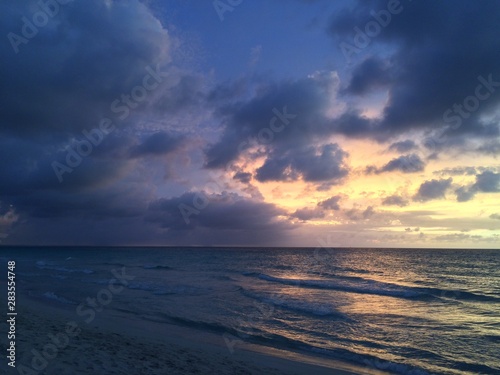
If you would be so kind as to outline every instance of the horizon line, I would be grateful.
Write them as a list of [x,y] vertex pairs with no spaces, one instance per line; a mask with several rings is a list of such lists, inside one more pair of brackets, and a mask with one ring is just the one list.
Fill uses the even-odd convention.
[[131,248],[143,248],[158,249],[162,248],[166,249],[179,248],[186,248],[199,249],[203,248],[210,249],[218,248],[227,249],[263,249],[267,248],[272,249],[338,249],[364,249],[397,250],[495,250],[500,251],[500,248],[462,248],[440,247],[375,247],[357,246],[349,247],[345,246],[331,247],[307,246],[252,246],[230,245],[147,245],[0,245],[0,250],[8,248]]

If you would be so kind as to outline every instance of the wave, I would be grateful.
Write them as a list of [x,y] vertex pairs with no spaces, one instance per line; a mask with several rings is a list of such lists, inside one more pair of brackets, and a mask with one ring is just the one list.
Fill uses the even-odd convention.
[[162,286],[157,285],[157,284],[146,282],[137,282],[133,283],[130,283],[126,286],[130,289],[140,290],[153,292],[160,291],[162,290]]
[[103,263],[98,263],[99,265],[112,266],[124,267],[128,265],[122,264],[124,263],[114,262],[101,262]]
[[456,361],[455,363],[455,367],[463,371],[465,371],[476,374],[499,374],[500,372],[500,368],[496,367],[494,368],[490,366],[485,364],[481,364],[471,363],[463,361]]
[[334,316],[346,320],[352,320],[345,315],[341,313],[331,306],[332,305],[297,300],[289,298],[287,299],[283,298],[283,295],[267,296],[243,289],[242,290],[242,294],[248,297],[273,306],[278,306],[282,308],[302,313],[315,315],[318,316]]
[[275,347],[287,350],[301,351],[313,355],[321,355],[332,359],[348,361],[363,366],[367,366],[376,369],[389,371],[396,374],[409,375],[431,375],[427,371],[408,365],[391,362],[369,355],[361,354],[342,348],[325,349],[314,346],[302,341],[293,339],[277,334],[264,331],[256,327],[230,327],[217,322],[213,322],[197,321],[161,313],[157,320],[152,316],[143,317],[143,319],[164,322],[215,333],[222,334],[227,346],[231,349],[238,345],[238,342],[246,342]]
[[55,274],[57,275],[51,275],[52,278],[60,280],[64,280],[68,279],[68,277],[63,275]]
[[426,297],[422,293],[401,288],[389,287],[390,284],[385,285],[381,283],[373,281],[367,281],[364,283],[359,283],[358,285],[321,280],[290,279],[271,276],[264,274],[259,274],[258,277],[263,280],[289,285],[304,287],[323,289],[327,289],[364,294],[371,294],[396,297],[405,298],[419,298]]
[[93,279],[95,280],[89,279],[80,279],[79,281],[83,283],[87,283],[101,285],[109,285],[110,281],[109,279]]
[[137,282],[128,284],[127,287],[130,289],[140,290],[144,291],[151,292],[155,295],[183,295],[196,296],[208,294],[211,290],[205,288],[201,288],[193,286],[185,285],[174,285],[170,286],[160,285],[154,283],[146,282]]
[[500,298],[488,295],[474,293],[472,292],[456,290],[424,287],[422,288],[414,288],[420,290],[424,292],[443,299],[454,300],[472,301],[483,302],[500,302]]
[[143,268],[146,269],[164,270],[171,270],[174,268],[164,265],[144,265]]
[[72,273],[76,273],[93,274],[94,272],[93,270],[87,269],[73,269],[65,267],[57,266],[51,263],[48,263],[44,261],[37,261],[36,264],[37,268],[47,270],[52,270],[61,272]]
[[[240,337],[246,339],[250,337],[249,331],[244,332],[217,322],[208,322],[191,320],[189,319],[176,316],[172,316],[164,313],[158,313],[156,318],[153,316],[143,316],[143,319],[148,320],[154,321],[174,324],[187,327],[220,334],[227,334]],[[255,328],[251,330],[254,332],[263,332]],[[259,336],[254,336],[254,339],[258,339]]]
[[261,273],[259,272],[255,272],[249,271],[247,272],[243,272],[242,275],[245,276],[252,277],[261,275]]
[[214,276],[213,278],[217,280],[224,281],[232,281],[234,282],[237,281],[229,276],[225,275],[221,275],[219,276]]
[[500,343],[500,335],[484,335],[483,337],[487,340],[492,342],[496,342]]
[[259,273],[250,273],[245,276],[253,276],[266,281],[295,286],[309,288],[328,289],[363,294],[369,294],[409,299],[444,299],[465,300],[485,302],[500,302],[500,298],[487,295],[483,295],[465,291],[459,291],[435,288],[422,287],[400,286],[395,284],[387,283],[364,279],[351,283],[345,282],[341,280],[299,279],[282,278]]
[[48,291],[48,292],[43,293],[42,296],[48,299],[54,300],[61,303],[66,304],[76,305],[76,303],[63,297],[61,297],[57,295],[53,292]]

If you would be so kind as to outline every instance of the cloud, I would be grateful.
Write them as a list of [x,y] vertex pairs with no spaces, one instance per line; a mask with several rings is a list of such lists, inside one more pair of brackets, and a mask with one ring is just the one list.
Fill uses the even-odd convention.
[[[307,221],[315,219],[321,219],[327,216],[328,211],[339,211],[340,207],[339,203],[342,198],[340,195],[336,195],[318,203],[315,208],[300,208],[290,215],[293,219],[294,218],[298,219],[302,221]],[[367,214],[370,215],[370,213]]]
[[374,215],[375,213],[375,211],[373,207],[372,206],[368,206],[362,214],[363,219],[367,219]]
[[[492,1],[482,4],[467,1],[439,2],[424,0],[422,1],[401,3],[402,12],[393,15],[390,23],[376,36],[368,38],[368,45],[349,56],[355,65],[354,71],[365,71],[370,54],[383,52],[384,59],[391,61],[391,78],[389,84],[380,69],[376,69],[373,77],[367,76],[356,85],[362,93],[365,87],[369,88],[382,77],[389,99],[376,129],[379,136],[391,137],[411,129],[435,129],[437,125],[447,126],[456,125],[444,138],[460,136],[465,133],[478,137],[499,136],[498,121],[488,121],[482,116],[493,113],[500,103],[500,90],[495,86],[489,91],[484,87],[478,91],[487,99],[479,101],[479,105],[472,110],[464,110],[469,104],[464,104],[467,97],[475,97],[480,75],[487,80],[491,77],[494,82],[500,82],[500,66],[495,62],[500,60],[500,50],[495,30],[497,20],[495,15],[500,12],[500,3]],[[387,0],[368,2],[359,0],[353,6],[333,15],[328,32],[339,43],[346,42],[354,46],[355,27],[362,29],[373,17],[369,11],[387,9]],[[481,23],[462,22],[465,16],[481,19]],[[465,115],[460,115],[455,106],[461,105]],[[422,22],[427,25],[422,31]],[[450,109],[448,116],[443,115]],[[466,58],[463,51],[468,51]]]
[[416,194],[413,198],[414,201],[425,202],[431,200],[445,198],[445,193],[451,186],[452,178],[438,180],[434,179],[425,182],[421,184]]
[[491,141],[483,144],[476,149],[476,151],[489,155],[497,156],[500,155],[500,142],[498,141]]
[[[496,25],[500,6],[496,3],[409,1],[391,23],[353,59],[353,65],[341,65],[333,53],[333,65],[321,62],[321,44],[290,48],[296,34],[282,45],[302,56],[301,61],[274,72],[276,39],[262,48],[255,38],[239,49],[222,50],[212,70],[200,63],[204,52],[224,39],[208,25],[201,27],[209,39],[191,43],[166,14],[187,9],[139,0],[124,1],[91,0],[70,2],[15,54],[7,37],[0,45],[0,95],[3,99],[0,111],[0,237],[8,233],[10,243],[63,244],[294,244],[298,236],[290,239],[290,230],[300,227],[303,244],[320,226],[301,223],[335,216],[335,226],[347,236],[367,228],[385,228],[400,219],[401,229],[435,226],[438,213],[421,216],[404,212],[376,211],[374,204],[380,200],[383,206],[407,207],[410,184],[396,190],[406,192],[378,198],[376,186],[364,195],[355,193],[365,177],[352,172],[348,148],[359,141],[367,155],[377,147],[391,153],[387,160],[366,170],[370,173],[416,173],[424,171],[431,158],[418,153],[423,137],[436,141],[424,151],[446,153],[450,148],[458,152],[443,157],[435,180],[423,181],[413,199],[423,202],[442,198],[452,186],[459,201],[470,201],[477,193],[498,193],[500,169],[491,167],[441,167],[464,149],[486,161],[498,155],[498,106],[500,102],[500,51]],[[370,10],[386,8],[387,0],[359,1],[352,6],[338,3],[328,31],[339,40],[351,39],[354,26],[362,26],[371,18]],[[40,4],[35,0],[0,4],[0,31],[5,36],[12,31],[21,33],[22,16],[31,17]],[[105,117],[117,127],[84,157],[74,155]],[[319,203],[291,212],[269,202],[307,198]],[[76,164],[60,183],[53,169],[53,161],[66,165],[69,155]],[[494,230],[496,223],[485,216],[468,221],[467,228]],[[352,209],[344,209],[343,193],[332,197],[329,188],[347,183],[343,190],[353,196]],[[299,195],[271,185],[296,181],[305,186]],[[218,177],[222,183],[216,194],[195,193]],[[476,92],[489,96],[474,110],[458,115],[477,98]],[[442,220],[440,226],[463,227],[463,218]],[[452,185],[449,176],[464,176],[462,186]],[[341,66],[338,71],[314,71],[327,66]],[[190,54],[198,61],[183,64]],[[195,9],[190,9],[190,19],[196,20]],[[232,56],[242,64],[231,65]],[[449,129],[439,138],[443,126]],[[280,189],[282,197],[272,195]]]
[[[335,74],[327,75],[323,74],[293,81],[270,83],[261,86],[257,94],[245,101],[226,103],[222,104],[216,114],[225,128],[219,141],[209,146],[206,151],[207,163],[207,168],[222,168],[239,157],[250,145],[252,139],[262,145],[271,147],[277,144],[283,149],[290,150],[298,145],[308,144],[316,136],[331,132],[327,127],[328,121],[326,115],[331,103],[330,98],[335,92],[338,85],[338,78]],[[213,91],[212,96],[217,97],[221,95]],[[226,87],[219,87],[224,91]]]
[[211,194],[188,192],[178,197],[158,199],[150,203],[146,217],[147,222],[158,224],[164,230],[172,230],[191,231],[201,228],[217,231],[250,232],[256,234],[262,231],[269,234],[274,232],[276,236],[281,235],[283,230],[292,229],[291,225],[280,217],[287,215],[285,211],[272,204],[245,198],[233,193]]
[[493,214],[489,216],[491,218],[489,219],[500,220],[500,214],[496,213],[498,214]]
[[407,155],[403,155],[393,159],[379,169],[373,166],[369,166],[366,170],[367,174],[374,173],[379,173],[399,171],[403,173],[411,173],[422,172],[425,168],[425,164],[417,154],[411,154]]
[[252,176],[252,174],[247,172],[237,172],[233,177],[233,179],[241,182],[242,183],[246,184],[250,183]]
[[392,195],[392,196],[385,197],[382,201],[382,205],[389,206],[393,205],[396,206],[402,207],[407,206],[409,202],[407,200],[400,196],[396,195]]
[[131,157],[140,157],[146,155],[163,155],[171,152],[178,148],[183,141],[182,137],[173,136],[164,132],[159,132],[152,135],[147,138],[140,144],[134,147],[131,151]]
[[302,221],[307,221],[326,217],[328,211],[339,211],[340,209],[339,200],[340,202],[342,196],[338,195],[327,199],[323,201],[318,202],[316,207],[312,208],[307,208],[297,209],[291,216],[292,218],[296,218]]
[[357,66],[353,71],[351,79],[345,91],[346,93],[358,95],[362,95],[367,93],[372,90],[385,86],[391,82],[390,72],[390,68],[387,63],[375,57],[369,57]]
[[475,193],[474,189],[471,189],[463,186],[458,188],[455,191],[457,197],[457,201],[460,202],[465,202],[470,200],[474,198],[475,194]]
[[368,206],[365,210],[361,210],[356,208],[354,208],[344,211],[345,216],[349,219],[353,221],[366,220],[370,218],[376,213],[373,207],[372,206]]
[[418,147],[414,141],[410,140],[404,140],[406,141],[401,141],[393,143],[389,146],[389,150],[391,151],[395,151],[401,153],[405,153],[413,150],[417,148],[419,148]]
[[0,165],[0,195],[4,198],[13,199],[8,203],[13,204],[18,199],[47,191],[66,193],[73,192],[86,191],[109,185],[124,176],[132,166],[127,160],[116,158],[82,158],[81,163],[75,171],[66,175],[63,183],[59,183],[51,164],[55,160],[64,163],[69,149],[57,149],[28,139],[24,140],[6,138],[0,140],[0,157],[5,162]]
[[463,166],[465,167],[458,167],[448,168],[440,170],[433,172],[434,174],[445,175],[457,176],[464,175],[474,175],[478,172],[476,167],[469,167]]
[[435,240],[439,241],[448,242],[459,242],[471,240],[481,240],[485,237],[478,235],[472,235],[461,233],[456,233],[452,234],[449,234],[437,236],[436,235]]
[[419,232],[420,230],[420,228],[418,227],[413,229],[411,228],[405,228],[405,232]]
[[340,206],[339,203],[341,199],[341,195],[337,195],[330,198],[320,202],[317,205],[322,208],[328,210],[340,210]]
[[[182,69],[174,64],[173,58],[179,43],[144,2],[132,0],[125,3],[90,0],[83,3],[75,1],[60,7],[59,13],[26,44],[21,44],[17,55],[8,42],[0,44],[0,78],[2,82],[0,93],[4,100],[0,110],[0,159],[0,194],[3,204],[10,205],[22,224],[12,229],[12,241],[42,244],[62,242],[91,244],[100,241],[118,242],[117,235],[125,227],[134,229],[138,236],[122,236],[148,242],[152,234],[142,219],[149,202],[153,199],[155,186],[153,164],[156,156],[176,154],[187,139],[183,132],[173,132],[167,129],[181,111],[200,102],[200,77]],[[8,6],[0,5],[0,32],[20,31],[22,15],[30,16],[38,6],[36,1],[22,1]],[[66,165],[70,153],[76,166],[66,173],[61,184],[54,172],[53,161]],[[88,131],[100,140],[83,156],[74,152],[87,140]],[[96,136],[99,123],[108,117],[116,127],[102,138]],[[104,234],[93,224],[97,219],[110,233]],[[149,125],[159,116],[163,117],[161,124]]]
[[302,221],[308,221],[314,219],[320,218],[324,218],[325,216],[325,212],[317,208],[312,209],[306,208],[302,208],[304,209],[299,209],[294,212],[291,216],[291,217],[296,218]]
[[490,170],[486,170],[481,173],[476,175],[476,180],[474,184],[467,186],[463,186],[459,187],[456,191],[457,199],[458,202],[464,202],[472,200],[477,192],[491,193],[495,193],[500,192],[500,173],[496,173]]
[[293,151],[288,151],[283,154],[271,153],[261,167],[256,170],[256,177],[260,182],[275,181],[294,181],[300,178],[307,182],[323,182],[327,181],[333,184],[339,184],[350,172],[345,160],[349,155],[336,144],[329,144],[318,147],[309,147]]
[[476,176],[476,181],[474,185],[473,184],[473,189],[478,190],[476,191],[491,193],[500,192],[500,173],[495,173],[491,171],[486,171],[482,173],[477,175]]
[[350,108],[345,112],[337,118],[335,120],[331,128],[334,133],[342,134],[349,137],[356,138],[365,138],[370,136],[374,136],[374,132],[376,128],[378,120],[371,119],[361,114],[358,110]]
[[11,227],[19,220],[19,216],[16,211],[13,207],[3,207],[0,201],[0,244],[2,240],[8,237]]
[[[163,68],[171,62],[172,39],[168,32],[142,2],[134,0],[127,3],[114,2],[108,7],[104,1],[90,0],[84,3],[76,2],[62,6],[56,17],[25,45],[21,45],[19,53],[15,54],[9,43],[1,43],[0,55],[6,57],[0,67],[0,79],[3,83],[0,89],[0,95],[4,100],[0,113],[3,120],[0,124],[0,133],[36,137],[49,136],[65,140],[69,134],[96,127],[102,118],[118,115],[112,112],[111,105],[115,100],[122,101],[122,95],[130,95],[133,88],[143,83],[143,79],[148,75],[148,66],[152,69]],[[2,9],[2,18],[18,20],[21,14],[31,14],[28,5],[36,3],[31,1],[12,4]],[[20,28],[16,21],[16,26],[11,29],[8,23],[0,27],[3,35]],[[136,112],[146,108],[129,97]],[[155,83],[152,78],[149,83]]]

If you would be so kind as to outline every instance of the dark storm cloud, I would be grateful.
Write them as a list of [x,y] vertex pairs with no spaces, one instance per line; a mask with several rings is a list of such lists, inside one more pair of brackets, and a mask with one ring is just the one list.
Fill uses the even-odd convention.
[[15,207],[21,211],[24,215],[29,215],[30,218],[47,218],[51,219],[72,218],[101,220],[113,218],[117,218],[140,217],[143,213],[146,206],[142,192],[137,189],[128,189],[124,186],[114,186],[111,188],[99,189],[98,191],[80,192],[76,194],[69,192],[65,193],[50,191],[38,192],[34,194],[17,197],[15,201]]
[[421,184],[416,194],[413,198],[414,201],[424,202],[435,199],[441,199],[445,197],[445,193],[451,186],[452,178],[438,180],[434,179],[425,182]]
[[3,162],[0,165],[0,194],[5,200],[9,196],[17,196],[34,194],[38,191],[50,190],[63,192],[68,191],[78,192],[105,186],[119,178],[127,168],[127,163],[123,160],[89,158],[83,158],[77,170],[65,176],[65,182],[61,184],[56,177],[51,165],[54,160],[64,162],[68,152],[64,149],[59,149],[29,140],[6,138],[0,141],[0,157]]
[[245,184],[246,184],[250,183],[252,176],[252,174],[247,172],[237,172],[233,177],[233,179],[241,182]]
[[[162,68],[169,62],[170,38],[159,22],[151,14],[146,6],[137,1],[132,1],[125,4],[114,2],[109,8],[104,1],[91,0],[83,2],[77,1],[60,7],[59,13],[26,44],[20,46],[16,55],[6,37],[0,45],[0,54],[3,58],[0,67],[0,95],[2,99],[0,131],[11,134],[40,136],[47,134],[64,138],[70,133],[96,127],[102,117],[117,116],[111,109],[112,103],[123,95],[130,95],[133,88],[144,83],[144,79],[149,73],[148,68],[156,71],[158,67]],[[21,32],[22,23],[20,14],[30,16],[38,6],[36,1],[25,1],[3,7],[2,19],[12,19],[7,23],[0,23],[0,30],[3,36],[10,32]],[[134,102],[129,109],[139,109],[138,103]],[[147,83],[150,87],[156,84],[152,77]]]
[[140,144],[135,147],[131,150],[131,157],[138,157],[146,155],[163,155],[171,152],[178,148],[183,141],[183,137],[178,137],[168,134],[164,132],[159,132],[150,136],[146,139]]
[[375,57],[370,57],[357,66],[353,71],[351,79],[345,91],[346,93],[358,95],[362,95],[376,88],[380,88],[391,82],[388,64]]
[[[0,190],[9,196],[31,195],[30,199],[48,191],[82,191],[99,188],[117,180],[130,168],[125,159],[130,152],[135,156],[156,154],[169,151],[175,145],[159,135],[154,136],[130,151],[138,142],[138,136],[128,136],[120,132],[128,123],[117,124],[126,113],[141,112],[144,108],[142,101],[162,93],[161,83],[167,79],[162,69],[170,62],[171,38],[144,4],[133,0],[125,4],[114,2],[108,6],[105,1],[90,0],[85,2],[75,1],[60,7],[59,12],[26,43],[19,45],[19,53],[15,53],[7,38],[0,45],[2,60],[0,67],[0,96],[2,100],[0,130],[3,136],[1,150],[7,163],[0,167]],[[31,17],[34,10],[39,9],[36,1],[25,1],[2,6],[2,20],[9,20],[0,24],[0,31],[21,33],[23,23],[22,16]],[[63,184],[54,173],[53,161],[66,166],[69,153],[76,166],[64,174]],[[113,119],[112,132],[96,136],[99,124],[106,116]],[[83,141],[90,147],[90,152],[76,153]],[[140,91],[152,96],[134,101]],[[91,145],[85,131],[95,135]]]
[[[481,2],[465,1],[425,1],[401,2],[402,11],[393,15],[386,27],[382,27],[380,34],[368,39],[370,44],[351,57],[359,59],[380,47],[390,56],[392,78],[389,88],[389,100],[378,128],[378,133],[388,137],[412,128],[446,125],[455,126],[449,135],[457,135],[463,132],[472,133],[479,136],[498,135],[498,123],[483,121],[480,116],[499,106],[500,97],[499,83],[500,79],[500,43],[497,26],[500,3],[493,0]],[[329,31],[339,41],[354,44],[355,27],[363,29],[368,22],[374,20],[370,10],[381,11],[387,9],[387,0],[369,2],[359,1],[355,5],[333,16]],[[372,75],[359,74],[354,76],[355,87],[364,88],[372,87],[383,75],[380,71]],[[368,59],[361,62],[353,71],[365,71]],[[450,108],[447,117],[443,117]]]
[[[339,83],[337,75],[331,72],[320,72],[303,79],[281,81],[272,83],[261,83],[249,100],[247,95],[239,101],[233,99],[231,103],[222,106],[215,112],[216,118],[224,128],[221,138],[215,143],[209,146],[206,151],[206,168],[223,168],[237,159],[246,150],[252,146],[258,145],[266,149],[266,154],[273,154],[277,156],[268,162],[267,168],[280,170],[291,152],[296,149],[303,150],[330,135],[337,134],[359,137],[368,133],[373,128],[373,121],[363,116],[356,110],[350,110],[332,116],[329,112],[337,104],[335,100]],[[260,174],[263,179],[275,178],[279,173],[270,172],[270,176]],[[323,177],[310,177],[318,181]]]
[[339,118],[335,119],[334,126],[332,130],[340,134],[355,138],[369,136],[376,127],[377,121],[365,117],[359,113],[359,111],[353,109],[349,109],[349,110],[342,114]]
[[[13,225],[11,241],[46,243],[43,238],[58,243],[57,238],[72,244],[71,237],[83,244],[113,239],[122,229],[117,221],[135,229],[138,234],[135,240],[152,234],[143,218],[148,204],[154,196],[151,192],[149,170],[143,168],[156,156],[171,154],[178,150],[186,138],[182,134],[167,132],[157,125],[153,131],[143,124],[145,118],[177,114],[182,110],[199,103],[202,83],[199,76],[189,74],[173,66],[171,56],[176,42],[143,2],[132,0],[125,3],[91,0],[71,2],[59,8],[59,12],[26,43],[20,44],[17,55],[6,37],[0,44],[1,65],[0,111],[0,206],[11,206],[25,231],[18,231]],[[22,1],[0,6],[0,30],[4,36],[11,32],[22,34],[23,16],[29,19],[39,8],[38,1]],[[83,240],[77,229],[88,236],[96,226],[94,220],[102,221],[110,232],[101,236],[95,228],[95,237]],[[68,157],[74,162],[59,180],[54,171],[53,162],[68,165]],[[100,133],[99,124],[106,118],[112,119],[113,127],[109,133]]]
[[[272,84],[265,88],[260,88],[260,93],[247,101],[230,104],[221,108],[218,113],[225,125],[225,129],[220,140],[215,144],[210,146],[207,151],[207,168],[221,168],[238,157],[240,153],[248,147],[250,139],[258,139],[260,130],[269,129],[273,137],[272,143],[288,140],[310,140],[315,131],[311,127],[315,124],[321,124],[325,122],[322,112],[327,106],[328,87],[323,87],[329,83],[310,79],[302,79],[302,80]],[[261,143],[269,143],[268,139],[262,139]]]
[[417,149],[418,147],[414,141],[410,140],[404,140],[406,141],[401,141],[392,143],[389,147],[390,152],[391,151],[395,151],[400,153],[404,153]]
[[402,156],[393,159],[383,166],[379,168],[373,166],[369,166],[366,170],[367,173],[379,173],[399,171],[403,173],[414,173],[424,171],[425,167],[425,164],[417,154],[411,154]]
[[262,166],[256,170],[256,179],[262,182],[271,181],[292,181],[297,180],[301,177],[304,181],[311,182],[323,182],[327,181],[334,184],[339,183],[348,175],[349,170],[346,164],[347,153],[340,148],[337,144],[330,144],[318,147],[309,147],[302,149],[280,153],[275,152],[270,154]]
[[136,184],[125,187],[117,183],[130,172],[131,166],[125,158],[109,158],[104,155],[95,158],[85,157],[76,170],[66,175],[63,183],[59,183],[52,169],[51,164],[53,160],[59,160],[63,163],[66,156],[66,149],[59,150],[48,148],[50,152],[46,151],[46,145],[29,140],[23,140],[7,138],[0,140],[0,175],[0,202],[11,205],[24,219],[40,217],[56,218],[69,217],[90,217],[99,218],[138,215],[141,207],[145,206],[143,194]]
[[[266,154],[282,155],[269,161],[265,169],[281,170],[286,163],[286,154],[292,150],[301,149],[331,135],[340,134],[354,138],[372,137],[380,141],[394,134],[390,129],[380,129],[380,120],[366,117],[357,108],[331,112],[335,105],[340,83],[336,73],[321,72],[302,79],[273,82],[259,82],[255,90],[251,90],[249,85],[246,91],[241,89],[239,84],[234,87],[229,84],[218,86],[208,96],[219,107],[215,113],[215,120],[219,122],[224,129],[220,139],[206,149],[206,168],[223,168],[235,160],[254,144],[265,148]],[[377,66],[381,69],[384,64],[370,58],[357,73],[366,75]],[[417,146],[406,141],[399,144],[399,149],[410,150]],[[275,178],[276,173],[270,172],[269,176],[262,171],[259,178],[264,179]],[[239,93],[239,97],[230,97],[228,93]],[[382,78],[379,78],[377,84],[382,84]]]
[[409,202],[407,200],[400,196],[396,195],[392,195],[387,197],[382,200],[382,205],[389,206],[393,205],[401,207],[407,206]]
[[165,229],[186,230],[193,230],[197,228],[207,228],[213,230],[248,231],[269,231],[276,230],[276,235],[280,234],[281,230],[290,229],[290,224],[278,218],[285,215],[284,211],[271,204],[244,198],[235,194],[228,193],[218,194],[210,194],[189,192],[178,197],[161,199],[154,201],[150,204],[146,218],[148,222],[155,223]]

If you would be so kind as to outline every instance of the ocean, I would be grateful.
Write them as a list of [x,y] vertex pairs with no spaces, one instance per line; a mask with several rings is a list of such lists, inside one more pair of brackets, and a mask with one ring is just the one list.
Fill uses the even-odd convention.
[[[119,274],[126,275],[126,288],[108,301],[109,293],[99,296],[107,312],[126,319],[178,325],[218,334],[227,347],[229,356],[246,342],[323,357],[337,359],[398,374],[500,374],[500,251],[487,250],[376,249],[221,248],[1,248],[0,253],[3,264],[8,260],[16,261],[18,292],[54,305],[78,307],[90,296],[95,296]],[[82,305],[79,310],[82,320],[88,316],[89,305]]]

